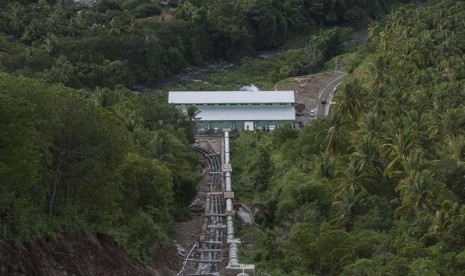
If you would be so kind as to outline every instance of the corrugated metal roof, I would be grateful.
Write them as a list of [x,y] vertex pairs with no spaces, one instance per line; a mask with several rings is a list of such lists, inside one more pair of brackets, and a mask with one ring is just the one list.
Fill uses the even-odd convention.
[[167,102],[177,104],[189,104],[212,103],[295,103],[294,92],[292,91],[173,91],[169,93],[169,98]]
[[282,120],[287,121],[295,121],[295,112],[293,106],[268,106],[264,107],[256,106],[224,107],[202,106],[197,108],[200,112],[197,116],[199,121],[252,121],[263,120],[278,121]]

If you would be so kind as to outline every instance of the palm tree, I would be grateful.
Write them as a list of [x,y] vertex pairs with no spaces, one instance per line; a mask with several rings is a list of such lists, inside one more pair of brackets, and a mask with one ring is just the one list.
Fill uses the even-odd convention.
[[419,136],[415,128],[416,128],[415,124],[413,123],[408,126],[405,126],[404,129],[397,130],[394,136],[389,138],[385,139],[384,143],[382,143],[381,148],[384,152],[389,161],[389,163],[385,169],[385,174],[387,175],[392,172],[402,170],[402,169],[407,157],[411,151],[419,147],[418,144],[418,138]]
[[364,95],[364,90],[361,83],[359,79],[357,79],[346,82],[341,92],[338,97],[338,104],[339,108],[342,113],[350,116],[353,122],[355,128],[355,122],[357,122],[360,117],[361,111],[361,104],[360,100]]
[[442,157],[441,160],[447,159],[452,160],[456,163],[456,165],[460,167],[465,168],[465,137],[461,136],[460,136],[453,139],[449,139],[444,143],[443,144],[439,151]]
[[49,56],[52,56],[54,49],[54,42],[55,38],[53,34],[48,33],[46,37],[43,38],[43,42],[42,46]]
[[330,118],[330,128],[326,132],[326,136],[324,139],[326,153],[327,152],[335,154],[343,150],[345,150],[344,147],[345,146],[347,137],[346,138],[343,128],[342,130],[343,124],[343,119],[340,113],[336,112]]
[[21,11],[21,6],[19,3],[15,3],[10,6],[9,14],[10,16],[10,25],[12,29],[13,30],[17,33],[19,33],[19,31],[22,27],[23,26],[23,22],[21,14],[22,10]]
[[78,21],[75,17],[71,17],[68,22],[67,28],[67,32],[71,37],[75,37],[76,33],[78,29]]
[[369,166],[365,167],[366,163],[367,164],[362,155],[358,153],[353,153],[350,157],[349,161],[344,170],[337,173],[337,177],[333,181],[340,184],[338,188],[340,194],[344,192],[344,191],[361,192],[368,194],[368,190],[370,189],[373,182],[371,175],[372,175],[372,170]]
[[344,190],[339,193],[335,199],[333,203],[333,207],[337,210],[340,215],[332,221],[340,224],[344,227],[347,232],[351,231],[353,228],[353,224],[357,214],[355,209],[360,206],[363,202],[366,195],[366,193],[362,191],[355,191],[348,189],[350,190]]
[[442,181],[446,183],[448,187],[461,202],[465,202],[465,188],[463,184],[463,177],[465,174],[465,139],[462,135],[456,138],[449,139],[436,146],[436,160],[431,161],[433,171],[435,171]]
[[392,65],[393,63],[391,59],[388,55],[380,55],[380,56],[376,58],[374,62],[367,64],[369,65],[369,69],[368,74],[369,75],[371,80],[370,85],[371,89],[377,89],[381,83],[382,84],[389,76],[391,76],[390,70],[392,69]]
[[186,113],[188,120],[189,124],[192,126],[194,125],[196,120],[200,119],[200,118],[196,116],[201,113],[196,106],[192,105],[189,105],[186,111]]
[[56,14],[60,19],[63,18],[66,14],[66,8],[64,3],[60,0],[54,5],[54,11],[53,9],[54,14]]
[[48,0],[39,0],[37,4],[37,7],[43,12],[49,12],[50,8],[50,6],[47,1]]
[[465,132],[465,113],[463,107],[455,109],[447,109],[446,112],[439,115],[441,124],[440,131],[444,135],[442,135],[444,139],[453,138],[457,137],[459,135],[463,135]]
[[171,172],[174,178],[178,180],[187,172],[190,165],[188,160],[183,154],[187,152],[184,144],[183,144],[166,129],[157,129],[159,130],[149,132],[150,137],[148,143],[144,147],[147,153],[150,157],[155,158],[159,160],[165,164]]
[[74,73],[74,68],[70,61],[64,56],[60,56],[54,63],[50,71],[51,75],[52,73],[52,78],[56,81],[57,79],[60,83],[65,84],[69,82]]
[[412,211],[417,218],[424,212],[438,210],[434,204],[434,201],[439,195],[433,192],[438,190],[438,184],[434,180],[432,173],[426,170],[415,171],[411,177],[401,180],[399,184],[396,188],[396,190],[400,195],[400,200],[401,206],[396,209],[395,216],[399,217]]
[[32,42],[37,39],[38,35],[37,31],[36,33],[36,28],[34,22],[31,22],[25,29],[22,35],[21,40],[25,41],[29,43]]
[[95,90],[95,91],[92,96],[92,100],[97,107],[104,107],[105,95],[105,89],[107,88],[102,89],[99,87],[98,86]]
[[452,202],[448,200],[444,200],[439,207],[439,208],[435,213],[433,224],[429,228],[427,234],[421,238],[422,240],[431,236],[440,237],[444,231],[446,231],[448,227],[455,217],[455,216],[459,214],[460,210],[459,206],[461,206],[456,202]]
[[326,152],[322,152],[319,157],[319,159],[317,163],[319,164],[319,172],[322,178],[323,177],[331,179],[334,176],[335,172],[335,162],[334,158],[327,153]]
[[34,62],[34,58],[33,53],[31,49],[31,48],[27,47],[24,53],[24,56],[26,64],[30,64]]
[[121,26],[120,21],[116,18],[112,18],[110,22],[109,23],[108,30],[108,34],[111,35],[119,35],[121,32]]
[[380,153],[378,147],[378,139],[373,136],[364,136],[360,139],[360,142],[355,146],[356,150],[353,154],[359,159],[361,163],[361,167],[371,170],[370,173],[376,173],[376,175],[381,176],[383,171],[382,168],[383,167],[380,158]]
[[370,112],[364,115],[361,119],[358,125],[359,125],[359,131],[360,135],[370,137],[374,139],[380,139],[383,128],[382,122],[380,118],[377,114]]
[[409,88],[405,88],[405,82],[402,86],[402,84],[392,84],[391,87],[391,91],[390,96],[388,101],[386,101],[386,111],[388,114],[390,118],[395,118],[404,115],[406,111],[406,108],[408,100],[409,94],[404,92]]
[[127,105],[127,103],[120,103],[122,104],[117,104],[113,109],[120,119],[125,124],[128,131],[133,132],[139,129],[142,129],[144,125],[143,118],[132,108]]
[[47,32],[53,34],[57,34],[58,32],[58,28],[60,25],[60,20],[59,16],[55,13],[52,13],[47,19]]
[[381,118],[385,116],[386,114],[386,102],[388,99],[388,90],[386,85],[382,84],[380,84],[378,88],[375,89],[369,94],[368,99],[369,104],[365,106],[370,108],[376,113],[377,117]]

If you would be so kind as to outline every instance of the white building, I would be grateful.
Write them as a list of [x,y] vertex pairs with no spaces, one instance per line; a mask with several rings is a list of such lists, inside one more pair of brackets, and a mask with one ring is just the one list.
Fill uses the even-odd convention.
[[287,123],[292,123],[295,119],[295,115],[294,106],[295,100],[293,91],[211,91],[207,92],[203,91],[178,91],[174,92],[169,92],[169,103],[173,104],[185,113],[189,105],[196,106],[199,112],[196,119],[198,130],[216,129],[220,130],[227,128],[241,130],[252,130],[256,129],[267,130],[272,130]]

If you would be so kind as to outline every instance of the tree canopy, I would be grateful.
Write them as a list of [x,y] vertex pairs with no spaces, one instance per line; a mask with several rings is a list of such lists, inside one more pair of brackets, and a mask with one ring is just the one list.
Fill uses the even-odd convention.
[[[245,250],[244,254],[247,260],[254,261],[261,270],[273,275],[374,275],[460,275],[464,273],[462,259],[465,248],[462,230],[464,204],[463,129],[463,100],[465,88],[464,59],[465,46],[464,33],[465,2],[445,0],[399,7],[382,21],[372,24],[369,29],[370,41],[358,49],[362,57],[353,68],[352,73],[337,90],[331,116],[317,121],[295,134],[284,129],[259,139],[253,134],[240,135],[234,146],[239,149],[232,152],[232,164],[236,171],[235,184],[236,196],[256,206],[258,221],[269,230],[260,232],[250,229],[244,232],[247,240],[263,250]],[[249,170],[261,162],[244,157],[244,153],[255,158],[265,156],[264,149],[271,158],[272,173],[266,172],[270,180],[265,191],[255,192],[250,186]],[[271,235],[279,237],[271,249],[265,239]],[[257,234],[264,239],[250,238]]]

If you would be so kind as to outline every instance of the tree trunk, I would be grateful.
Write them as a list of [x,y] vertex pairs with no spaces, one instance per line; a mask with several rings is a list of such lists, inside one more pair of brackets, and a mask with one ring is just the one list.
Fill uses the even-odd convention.
[[50,196],[49,201],[49,215],[53,215],[53,207],[55,200],[56,197],[58,184],[60,181],[62,173],[61,170],[59,170],[58,175],[55,180],[53,186],[53,190]]

